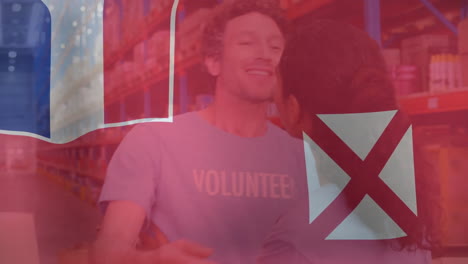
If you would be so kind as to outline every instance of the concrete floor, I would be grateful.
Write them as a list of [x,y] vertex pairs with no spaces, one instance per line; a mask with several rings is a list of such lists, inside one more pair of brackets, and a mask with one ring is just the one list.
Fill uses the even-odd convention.
[[95,237],[96,227],[101,219],[97,209],[83,202],[70,193],[65,191],[61,187],[44,177],[31,173],[2,171],[0,174],[0,213],[5,212],[19,212],[30,213],[34,215],[37,241],[39,252],[40,264],[58,264],[58,253],[65,249],[70,248],[80,243],[92,241]]

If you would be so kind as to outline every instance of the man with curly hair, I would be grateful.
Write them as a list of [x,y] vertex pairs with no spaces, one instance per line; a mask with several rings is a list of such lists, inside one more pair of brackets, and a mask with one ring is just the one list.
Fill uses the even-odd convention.
[[[100,200],[107,209],[99,235],[92,251],[91,258],[96,263],[210,263],[215,260],[224,263],[253,263],[263,240],[279,216],[295,199],[305,194],[306,181],[302,142],[291,138],[287,133],[270,123],[267,118],[267,108],[272,99],[277,82],[276,72],[286,41],[286,20],[276,0],[236,0],[219,6],[205,29],[202,42],[204,62],[215,83],[215,101],[205,110],[176,116],[173,123],[149,123],[136,126],[121,143],[110,164]],[[138,235],[145,223],[154,223],[166,237],[169,243],[155,250],[143,252],[136,250]]]

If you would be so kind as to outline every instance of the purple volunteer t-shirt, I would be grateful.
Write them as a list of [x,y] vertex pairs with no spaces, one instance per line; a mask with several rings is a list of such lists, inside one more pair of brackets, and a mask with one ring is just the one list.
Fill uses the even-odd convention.
[[307,182],[304,161],[304,149],[302,141],[294,139],[281,129],[269,123],[267,132],[264,136],[253,138],[244,138],[223,131],[211,125],[197,113],[193,112],[175,117],[173,123],[149,123],[141,124],[132,129],[119,146],[109,165],[107,176],[100,198],[101,202],[120,200],[131,201],[141,206],[146,210],[149,220],[157,225],[170,241],[185,238],[214,248],[212,259],[224,264],[237,263],[253,263],[264,239],[278,218],[296,199],[307,195]]

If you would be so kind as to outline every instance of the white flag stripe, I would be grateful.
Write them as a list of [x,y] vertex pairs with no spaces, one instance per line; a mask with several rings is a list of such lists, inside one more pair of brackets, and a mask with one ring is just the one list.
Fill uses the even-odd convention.
[[[48,0],[44,2],[50,10],[52,23],[52,28],[56,30],[51,45],[51,60],[50,115],[51,142],[58,143],[64,143],[73,140],[86,133],[96,129],[104,123],[104,118],[103,45],[103,0],[88,0],[66,4],[60,3],[56,0]],[[79,8],[83,5],[89,7],[83,11]],[[87,29],[91,29],[93,34],[87,35]],[[96,58],[90,58],[88,54],[93,54]]]

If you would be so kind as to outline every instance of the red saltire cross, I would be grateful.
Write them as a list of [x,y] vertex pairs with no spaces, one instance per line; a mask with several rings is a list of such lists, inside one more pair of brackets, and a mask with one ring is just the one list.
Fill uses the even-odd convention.
[[[365,195],[369,195],[397,224],[401,229],[407,233],[416,223],[417,217],[411,210],[393,191],[383,180],[378,177],[380,173],[403,137],[411,125],[402,112],[398,111],[393,118],[367,156],[364,160],[361,160],[357,154],[340,138],[316,115],[313,115],[314,131],[320,131],[320,133],[312,133],[309,137],[339,166],[349,175],[351,179],[339,195],[310,225],[314,229],[317,239],[324,240],[359,204]],[[349,210],[344,210],[340,204],[343,199],[346,199]]]

